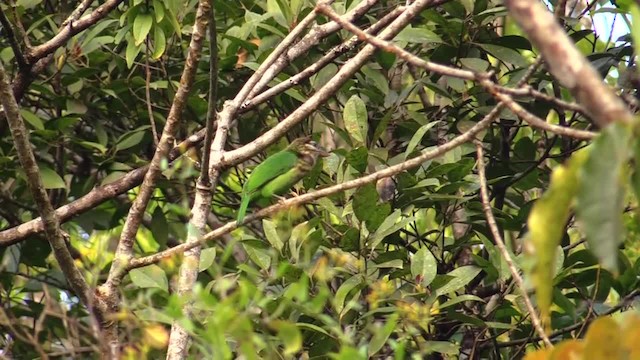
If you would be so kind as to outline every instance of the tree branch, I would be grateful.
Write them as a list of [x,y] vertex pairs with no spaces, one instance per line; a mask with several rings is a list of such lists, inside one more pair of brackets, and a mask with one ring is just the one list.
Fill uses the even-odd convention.
[[[39,169],[32,151],[28,132],[21,117],[18,104],[12,93],[8,78],[0,62],[0,102],[4,109],[21,165],[24,170],[27,183],[44,223],[44,231],[57,261],[70,286],[85,306],[89,309],[93,309],[94,301],[92,292],[83,275],[75,265],[74,260],[67,247],[65,239],[60,227],[60,223],[55,213],[43,184]],[[103,309],[99,306],[95,308],[98,319],[104,320]]]
[[615,121],[630,123],[633,119],[632,115],[622,101],[605,83],[593,67],[577,49],[558,23],[556,19],[543,4],[530,0],[505,0],[509,12],[527,35],[532,42],[540,51],[545,59],[551,73],[560,83],[571,91],[580,104],[584,106],[592,116],[598,126],[603,127]]
[[103,288],[107,297],[112,297],[114,292],[124,275],[123,271],[127,263],[133,256],[133,245],[137,231],[149,201],[153,193],[157,179],[161,171],[160,166],[162,159],[166,157],[174,140],[174,134],[181,119],[184,107],[194,81],[198,63],[200,59],[203,41],[206,34],[207,25],[209,20],[210,0],[200,0],[196,15],[191,41],[184,68],[180,81],[180,86],[177,91],[167,118],[160,140],[145,176],[139,192],[129,212],[122,231],[108,278]]
[[[195,197],[188,226],[186,243],[196,242],[206,230],[208,217],[211,212],[211,206],[213,186],[211,181],[210,166],[211,151],[217,153],[222,151],[226,140],[226,130],[221,141],[217,141],[215,150],[212,149],[212,140],[215,129],[214,124],[216,113],[218,72],[217,65],[218,59],[215,14],[212,7],[210,14],[209,33],[210,65],[209,70],[209,92],[205,139],[203,149],[201,173],[197,182]],[[201,250],[199,245],[185,252],[180,268],[177,289],[178,296],[185,298],[191,294],[198,275]],[[176,321],[172,324],[167,351],[167,359],[182,359],[187,358],[190,339],[186,329],[181,326],[180,322]],[[182,310],[186,317],[192,318],[193,304],[188,298]],[[222,124],[216,129],[228,128],[228,124]],[[217,176],[213,176],[214,182],[217,180]]]

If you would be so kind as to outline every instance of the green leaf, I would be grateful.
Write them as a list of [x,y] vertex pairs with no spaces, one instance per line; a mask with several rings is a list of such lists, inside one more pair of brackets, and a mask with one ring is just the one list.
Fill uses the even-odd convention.
[[525,67],[529,65],[528,61],[517,51],[513,49],[501,46],[490,44],[478,44],[478,46],[491,54],[491,55],[500,60],[521,67]]
[[302,336],[300,331],[296,324],[286,321],[274,321],[273,325],[277,330],[277,335],[284,345],[284,355],[292,355],[299,351],[302,347]]
[[633,39],[634,49],[634,53],[638,56],[637,44],[640,44],[640,8],[637,3],[631,2],[629,10],[632,19],[631,26],[631,35]]
[[139,13],[135,18],[132,30],[133,30],[133,36],[135,41],[135,45],[138,46],[142,44],[145,40],[150,31],[153,24],[153,15],[146,13]]
[[164,213],[161,207],[157,206],[154,211],[152,216],[150,229],[152,233],[154,238],[158,244],[162,246],[166,246],[168,238],[169,226]]
[[155,15],[155,19],[156,23],[160,23],[164,18],[165,14],[165,9],[163,4],[161,0],[153,0],[153,10]]
[[354,195],[352,204],[354,213],[359,220],[365,222],[368,230],[371,231],[375,231],[390,213],[391,207],[389,203],[378,204],[379,196],[374,184],[368,184],[358,189]]
[[368,152],[366,147],[361,146],[352,150],[347,154],[346,159],[349,165],[350,165],[360,173],[365,173],[368,163]]
[[153,36],[154,41],[153,46],[154,44],[154,50],[152,54],[152,59],[159,59],[164,53],[166,49],[166,37],[163,29],[159,26],[155,26],[154,29],[154,38]]
[[439,296],[454,292],[464,287],[471,281],[481,272],[481,268],[474,266],[464,266],[457,268],[447,274],[447,276],[453,278],[443,286],[437,289],[436,291]]
[[387,216],[374,233],[371,237],[369,242],[370,248],[375,248],[383,239],[392,234],[407,226],[411,222],[415,221],[415,217],[408,217],[402,218],[402,214],[400,210],[396,210],[391,215]]
[[280,252],[281,252],[284,245],[284,243],[280,238],[277,231],[276,224],[271,221],[267,219],[263,219],[263,226],[266,238],[272,246]]
[[363,279],[362,275],[355,275],[345,281],[338,289],[333,300],[333,304],[335,309],[337,313],[341,314],[345,306],[346,298],[351,291],[359,285],[363,283]]
[[392,332],[396,329],[397,322],[399,316],[397,312],[388,317],[386,322],[384,326],[376,329],[373,336],[369,342],[368,353],[370,357],[377,353],[384,345],[387,341]]
[[490,67],[490,63],[482,59],[474,58],[461,58],[460,61],[463,66],[471,70],[478,72],[485,72]]
[[132,67],[136,58],[140,52],[141,50],[141,46],[135,44],[133,40],[134,39],[128,39],[128,41],[125,56],[128,69]]
[[451,355],[455,355],[459,354],[460,350],[459,345],[450,342],[440,341],[425,341],[424,344],[425,347],[434,352]]
[[394,42],[403,42],[424,44],[437,43],[442,43],[442,39],[436,34],[430,30],[420,27],[415,28],[410,26],[404,29],[395,37]]
[[167,291],[168,289],[168,281],[164,270],[157,265],[151,265],[140,268],[134,269],[129,272],[129,275],[133,283],[140,288],[158,288]]
[[43,183],[45,189],[49,189],[66,188],[66,184],[64,180],[57,172],[45,165],[40,165],[39,167],[40,171],[40,175],[42,179]]
[[326,330],[319,326],[313,324],[307,323],[297,323],[296,325],[300,328],[311,330],[322,334],[328,336],[330,336],[329,332],[326,331]]
[[211,248],[207,248],[202,250],[200,255],[199,268],[199,272],[201,272],[209,268],[213,263],[216,256],[216,249],[217,248],[213,247]]
[[590,248],[599,259],[603,267],[617,275],[617,255],[619,246],[622,242],[624,229],[622,219],[626,186],[629,178],[626,170],[631,153],[630,146],[631,131],[629,126],[621,123],[615,123],[605,128],[593,142],[591,150],[580,174],[580,185],[577,196],[576,216],[585,234]]
[[371,210],[377,205],[378,199],[378,195],[374,185],[368,184],[359,188],[358,188],[353,197],[352,208],[353,206],[354,215],[361,221],[365,221],[369,218],[371,214]]
[[429,130],[434,126],[440,122],[438,121],[433,121],[429,123],[422,126],[415,132],[410,141],[404,154],[405,161],[409,155],[413,152],[418,144],[419,144],[426,133]]
[[44,130],[45,128],[43,123],[41,119],[36,115],[28,110],[24,109],[20,109],[20,113],[24,120],[34,128],[34,129],[39,130]]
[[171,8],[165,8],[166,12],[166,17],[170,23],[178,37],[182,36],[181,35],[181,28],[180,23],[177,18],[174,12]]
[[345,123],[345,127],[352,139],[357,143],[362,145],[366,145],[368,126],[368,118],[366,106],[363,100],[355,94],[347,102],[344,107],[343,118]]
[[411,259],[411,273],[416,282],[424,286],[428,286],[434,279],[437,273],[437,262],[430,250],[426,247],[421,247],[413,256]]
[[475,295],[466,294],[454,297],[447,301],[441,304],[440,303],[439,309],[442,309],[462,302],[473,301],[484,302],[484,300],[476,295]]
[[121,151],[132,147],[137,145],[141,142],[145,135],[145,131],[149,126],[144,126],[132,131],[126,133],[117,140],[116,147],[116,151]]
[[268,270],[271,265],[271,257],[267,249],[265,249],[249,241],[246,241],[242,243],[245,250],[250,259],[263,270]]

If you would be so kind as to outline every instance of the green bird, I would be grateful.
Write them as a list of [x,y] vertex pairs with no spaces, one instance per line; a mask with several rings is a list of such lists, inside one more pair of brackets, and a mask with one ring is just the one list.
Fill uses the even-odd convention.
[[319,156],[325,157],[330,154],[320,147],[317,143],[307,136],[293,140],[287,148],[269,157],[255,168],[249,176],[243,187],[241,204],[237,216],[237,222],[239,223],[244,219],[248,205],[252,202],[263,204],[276,196],[283,195],[310,172],[316,163]]

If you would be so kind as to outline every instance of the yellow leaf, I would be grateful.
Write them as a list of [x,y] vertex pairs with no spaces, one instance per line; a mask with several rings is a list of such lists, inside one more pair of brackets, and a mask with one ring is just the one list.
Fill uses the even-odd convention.
[[527,222],[529,230],[528,243],[525,247],[535,262],[530,274],[536,291],[537,304],[540,310],[543,325],[548,331],[550,322],[550,311],[552,299],[553,281],[555,266],[556,250],[561,240],[570,212],[570,208],[575,197],[578,185],[578,171],[588,156],[588,150],[581,150],[573,155],[567,164],[556,167],[553,171],[549,188],[545,193],[533,206]]
[[638,341],[640,341],[640,314],[633,313],[629,314],[625,320],[622,332],[622,344],[623,352],[626,353],[628,360],[640,360],[640,346],[638,346]]
[[524,358],[524,360],[545,360],[549,359],[550,356],[553,349],[551,348],[547,348],[539,350],[538,350],[534,352],[528,352]]
[[165,348],[167,346],[169,339],[169,334],[166,328],[163,326],[157,324],[149,326],[144,329],[144,342],[154,348],[159,349]]
[[621,345],[621,331],[620,327],[616,321],[610,317],[605,316],[597,319],[590,325],[585,338],[584,360],[617,359],[622,359],[623,355]]
[[551,357],[546,358],[552,360],[580,360],[583,358],[584,350],[584,343],[578,340],[573,339],[564,341],[556,346],[551,353]]

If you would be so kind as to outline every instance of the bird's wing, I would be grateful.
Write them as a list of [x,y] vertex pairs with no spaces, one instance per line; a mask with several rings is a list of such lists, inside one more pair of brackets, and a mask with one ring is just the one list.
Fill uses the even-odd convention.
[[244,193],[251,193],[261,188],[265,184],[278,176],[283,174],[292,168],[297,163],[297,155],[293,152],[286,149],[267,158],[253,170],[248,179],[243,190]]

